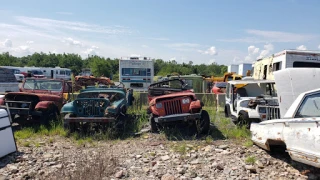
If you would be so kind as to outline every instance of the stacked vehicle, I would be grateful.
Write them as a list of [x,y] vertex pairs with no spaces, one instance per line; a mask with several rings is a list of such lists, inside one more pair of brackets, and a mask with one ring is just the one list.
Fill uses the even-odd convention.
[[207,111],[203,109],[204,103],[198,100],[192,90],[190,90],[185,82],[180,79],[171,79],[151,84],[148,89],[148,94],[149,106],[147,112],[150,116],[149,120],[152,132],[157,132],[159,127],[168,124],[182,123],[186,123],[196,128],[198,134],[205,134],[209,132],[210,126],[210,119],[209,115]]

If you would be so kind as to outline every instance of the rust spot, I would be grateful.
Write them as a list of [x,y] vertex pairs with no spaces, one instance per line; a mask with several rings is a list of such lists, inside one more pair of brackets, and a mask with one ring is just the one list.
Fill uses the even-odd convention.
[[308,131],[310,131],[310,128],[308,128]]
[[259,140],[262,140],[262,138],[260,137],[256,138]]
[[280,135],[282,133],[278,132],[277,134]]
[[299,132],[295,133],[298,135],[301,133]]

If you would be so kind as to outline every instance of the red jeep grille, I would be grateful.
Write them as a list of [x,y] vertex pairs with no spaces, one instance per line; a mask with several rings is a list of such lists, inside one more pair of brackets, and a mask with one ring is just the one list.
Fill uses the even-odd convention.
[[166,115],[177,114],[181,114],[182,112],[181,100],[180,99],[178,100],[173,100],[164,102],[164,107]]

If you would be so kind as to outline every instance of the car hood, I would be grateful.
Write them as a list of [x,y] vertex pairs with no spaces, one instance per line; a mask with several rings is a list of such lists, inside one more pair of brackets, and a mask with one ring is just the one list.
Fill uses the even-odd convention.
[[150,104],[153,104],[162,99],[175,98],[181,96],[190,96],[194,97],[195,95],[194,93],[190,92],[177,92],[179,93],[175,93],[159,96],[158,96],[154,98],[150,101]]
[[61,96],[54,94],[37,93],[36,91],[36,93],[24,92],[10,92],[5,95],[5,97],[16,95],[32,96],[36,96],[40,98],[38,99],[41,101],[57,101],[61,99]]

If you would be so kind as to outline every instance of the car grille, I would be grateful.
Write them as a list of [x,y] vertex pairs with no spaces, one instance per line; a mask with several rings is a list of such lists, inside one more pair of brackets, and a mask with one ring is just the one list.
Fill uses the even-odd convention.
[[178,100],[173,100],[164,102],[164,110],[165,108],[166,115],[177,114],[181,114],[182,112],[181,100],[180,99]]
[[107,103],[102,99],[100,100],[76,100],[76,101],[78,116],[93,117],[100,117],[104,115],[105,106],[107,105],[102,106],[100,105]]

